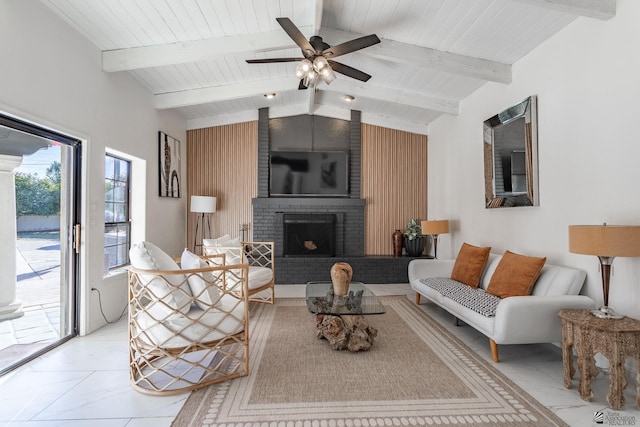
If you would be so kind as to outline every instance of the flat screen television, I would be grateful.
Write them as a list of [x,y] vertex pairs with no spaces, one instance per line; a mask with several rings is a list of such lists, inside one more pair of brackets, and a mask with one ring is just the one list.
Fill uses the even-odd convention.
[[348,152],[344,151],[279,151],[271,151],[270,162],[270,196],[321,197],[345,197],[349,195],[349,171]]

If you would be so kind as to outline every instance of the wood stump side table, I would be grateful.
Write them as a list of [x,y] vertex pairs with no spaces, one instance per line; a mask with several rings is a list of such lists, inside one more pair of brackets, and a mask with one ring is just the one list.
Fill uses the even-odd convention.
[[[571,388],[575,369],[573,365],[573,348],[577,351],[578,368],[580,372],[579,383],[579,390],[581,398],[586,401],[590,401],[593,396],[591,381],[597,375],[598,371],[595,365],[594,355],[601,352],[610,362],[610,388],[606,399],[612,409],[617,410],[623,409],[625,401],[623,392],[627,384],[625,373],[624,364],[628,357],[634,357],[640,367],[640,320],[627,317],[618,320],[610,319],[601,319],[594,316],[587,309],[566,309],[559,312],[562,324],[562,346],[564,383],[566,388]],[[640,370],[635,378],[637,383],[635,405],[640,408]]]

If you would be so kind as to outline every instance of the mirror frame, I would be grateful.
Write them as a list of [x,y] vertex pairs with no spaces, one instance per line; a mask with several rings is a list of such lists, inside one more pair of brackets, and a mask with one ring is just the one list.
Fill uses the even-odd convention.
[[[537,96],[533,95],[521,102],[499,113],[484,121],[483,132],[484,165],[485,185],[485,208],[501,208],[539,205],[538,186],[538,147],[537,114]],[[524,139],[523,144],[525,148],[526,193],[514,195],[496,195],[495,184],[495,167],[494,163],[495,135],[496,129],[520,118],[524,118]]]

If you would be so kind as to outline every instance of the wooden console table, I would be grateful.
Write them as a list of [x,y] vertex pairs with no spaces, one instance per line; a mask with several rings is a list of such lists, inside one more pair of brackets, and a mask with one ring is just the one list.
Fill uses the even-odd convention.
[[[579,390],[581,398],[586,401],[590,401],[593,396],[591,381],[598,373],[593,356],[597,353],[602,353],[610,362],[610,389],[607,397],[607,401],[612,409],[621,410],[624,406],[624,400],[623,391],[627,384],[624,367],[624,363],[628,357],[634,357],[640,367],[640,321],[627,317],[618,320],[602,319],[593,316],[588,309],[566,309],[559,312],[562,323],[562,345],[564,382],[566,388],[571,388],[573,377],[575,373],[573,362],[573,348],[577,349],[579,376]],[[636,378],[637,385],[635,405],[640,408],[640,370]]]

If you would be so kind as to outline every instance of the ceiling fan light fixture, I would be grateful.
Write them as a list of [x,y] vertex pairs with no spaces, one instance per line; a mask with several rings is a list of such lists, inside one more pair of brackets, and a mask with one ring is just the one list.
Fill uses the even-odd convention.
[[303,59],[296,67],[295,71],[296,75],[298,78],[302,78],[306,77],[309,73],[311,71],[313,71],[313,65],[311,61],[307,59]]
[[323,69],[330,68],[327,59],[323,56],[318,56],[314,59],[313,63],[313,67],[318,73],[322,73]]
[[325,83],[329,84],[336,79],[336,76],[334,72],[331,68],[332,67],[326,66],[328,67],[323,68],[319,73]]
[[318,74],[312,69],[306,73],[303,78],[303,82],[305,86],[310,87],[314,86],[318,76]]
[[329,84],[335,80],[336,76],[328,61],[325,57],[320,55],[315,58],[313,62],[313,68],[322,78],[325,83]]
[[[281,58],[270,58],[245,60],[249,63],[265,63],[298,62],[295,71],[296,76],[300,79],[298,89],[303,90],[315,86],[319,74],[325,84],[330,84],[336,77],[336,72],[351,78],[365,82],[369,80],[371,76],[350,66],[334,61],[333,58],[366,48],[375,44],[380,43],[380,39],[374,34],[357,38],[332,46],[323,41],[321,36],[311,36],[308,41],[305,36],[295,24],[288,17],[279,17],[275,19],[289,37],[301,50],[304,58],[295,57]],[[322,1],[316,2],[321,5]]]

